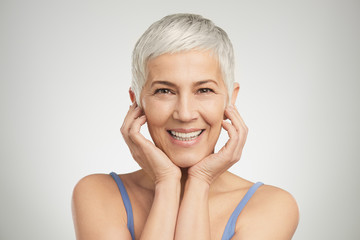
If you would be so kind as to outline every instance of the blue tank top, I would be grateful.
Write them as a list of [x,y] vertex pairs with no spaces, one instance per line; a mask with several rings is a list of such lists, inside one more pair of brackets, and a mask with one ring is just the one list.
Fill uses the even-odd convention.
[[[230,240],[235,233],[235,227],[237,219],[243,209],[249,200],[255,192],[263,183],[261,182],[257,182],[251,187],[237,206],[230,217],[225,228],[223,235],[221,240]],[[132,240],[135,240],[134,225],[133,213],[131,203],[128,195],[124,185],[120,177],[116,173],[112,172],[110,174],[116,182],[121,194],[126,211],[127,215],[127,226],[131,234]]]

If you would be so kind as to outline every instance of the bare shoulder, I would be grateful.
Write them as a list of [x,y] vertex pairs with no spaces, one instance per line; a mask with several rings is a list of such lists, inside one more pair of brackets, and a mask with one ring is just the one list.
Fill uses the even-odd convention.
[[299,219],[299,210],[295,199],[290,193],[280,188],[269,185],[263,185],[257,190],[244,209],[238,220],[238,226],[236,236],[234,239],[266,239],[287,240],[291,239],[297,227]]
[[74,187],[72,199],[73,207],[80,208],[85,208],[89,206],[87,205],[92,205],[102,203],[106,203],[108,202],[117,195],[118,195],[116,191],[116,186],[110,175],[104,174],[92,174],[80,179],[78,183]]
[[91,194],[93,195],[100,191],[101,193],[112,192],[114,185],[110,175],[106,174],[93,174],[84,177],[78,181],[74,188],[73,195],[74,193],[73,197],[80,197],[86,194],[86,195]]
[[126,212],[122,202],[121,196],[115,182],[109,174],[94,174],[82,178],[74,187],[72,199],[72,209],[76,235],[77,239],[114,239],[118,238],[125,239],[129,239],[129,233],[126,227]]

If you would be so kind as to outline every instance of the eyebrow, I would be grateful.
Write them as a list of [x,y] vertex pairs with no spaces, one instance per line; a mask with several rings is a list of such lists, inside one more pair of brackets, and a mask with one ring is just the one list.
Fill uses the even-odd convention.
[[152,87],[157,84],[166,85],[171,87],[175,87],[176,86],[175,84],[168,81],[158,80],[159,81],[155,81],[151,83],[151,87]]
[[[152,82],[151,87],[152,87],[157,84],[166,85],[172,87],[176,87],[176,84],[173,83],[168,81],[161,80],[157,80],[157,81]],[[215,80],[209,79],[205,80],[202,80],[195,83],[194,86],[197,86],[202,85],[208,83],[213,83],[217,85],[218,87],[218,83]]]
[[196,82],[194,85],[197,86],[208,83],[214,83],[215,85],[219,85],[218,84],[215,80],[209,79],[205,80],[204,80]]

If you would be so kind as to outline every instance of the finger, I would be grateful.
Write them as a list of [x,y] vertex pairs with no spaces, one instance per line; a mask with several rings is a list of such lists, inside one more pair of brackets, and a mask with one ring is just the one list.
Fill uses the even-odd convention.
[[[236,128],[238,138],[237,145],[238,145],[237,149],[238,149],[241,151],[246,140],[248,132],[247,126],[244,124],[242,119],[240,115],[238,114],[234,114],[233,109],[229,115],[236,115],[236,117],[232,119],[229,119],[232,121],[231,124],[232,125]],[[224,121],[228,124],[230,124],[231,123]]]
[[130,105],[129,109],[123,121],[123,123],[121,129],[125,128],[124,127],[124,126],[128,126],[127,125],[129,118],[131,118],[130,116],[132,111],[136,108],[135,107],[136,102],[135,102],[131,105]]
[[238,144],[238,142],[239,136],[237,131],[233,125],[225,120],[223,120],[222,127],[227,131],[229,138],[229,139],[226,143],[222,149],[228,149],[232,151],[235,149]]
[[229,140],[228,141],[225,145],[219,152],[221,151],[222,152],[228,156],[228,160],[233,164],[238,161],[241,157],[242,152],[246,139],[246,135],[244,136],[240,136],[242,135],[238,133],[235,128],[231,123],[224,121],[223,126],[224,129],[227,130],[229,136]]
[[132,121],[132,120],[137,118],[141,116],[143,114],[142,109],[138,106],[137,105],[135,102],[130,108],[128,112],[126,117],[128,121],[129,120]]
[[247,127],[243,119],[240,114],[235,105],[233,105],[233,109],[234,113],[238,116],[238,118],[243,126],[246,128],[247,128]]
[[235,106],[229,105],[225,112],[226,116],[229,118],[236,128],[240,133],[244,133],[247,134],[248,130],[248,129],[244,121],[237,110]]
[[129,137],[132,142],[138,145],[144,144],[146,142],[151,142],[145,138],[140,132],[141,126],[145,124],[146,120],[146,116],[144,115],[143,115],[133,121],[130,128],[129,129]]
[[227,107],[225,111],[225,115],[231,122],[237,130],[239,130],[243,127],[240,120],[239,116],[236,112],[236,111],[233,106],[232,107],[231,105]]
[[248,128],[243,119],[238,111],[236,107],[234,107],[234,111],[236,115],[237,115],[239,120],[240,120],[241,125],[247,130]]
[[128,134],[129,129],[131,126],[132,122],[143,114],[142,109],[135,104],[133,104],[130,108],[125,118],[121,127],[121,132],[123,135],[123,136]]

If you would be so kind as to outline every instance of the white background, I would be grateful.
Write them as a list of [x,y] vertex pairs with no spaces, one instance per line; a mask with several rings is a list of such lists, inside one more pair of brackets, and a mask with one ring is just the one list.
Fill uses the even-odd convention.
[[[119,132],[121,124],[130,103],[128,93],[131,77],[131,52],[136,41],[150,24],[168,14],[180,12],[198,13],[210,19],[227,31],[234,45],[236,57],[236,78],[241,87],[237,105],[250,131],[241,161],[231,169],[234,173],[253,181],[261,181],[284,188],[294,195],[300,208],[300,224],[293,239],[337,239],[360,239],[359,133],[360,111],[359,103],[360,71],[360,1],[341,0],[335,1],[316,0],[288,1],[175,1],[81,1],[0,0],[0,108],[1,112],[0,153],[0,239],[75,239],[70,204],[73,187],[80,178],[91,173],[128,172],[137,169]],[[221,144],[226,140],[222,134]]]

